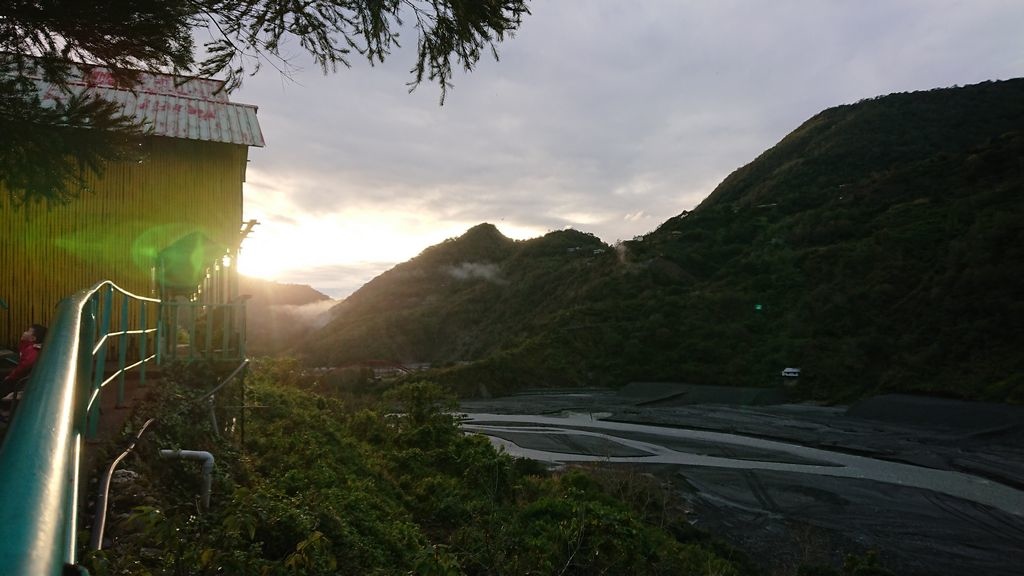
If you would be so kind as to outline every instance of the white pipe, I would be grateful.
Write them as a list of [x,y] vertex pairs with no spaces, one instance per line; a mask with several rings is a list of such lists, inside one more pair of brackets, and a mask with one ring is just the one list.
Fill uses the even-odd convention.
[[204,451],[160,449],[159,454],[161,458],[174,458],[198,460],[203,461],[201,496],[203,509],[209,509],[209,505],[212,482],[212,473],[214,466],[214,457],[211,453]]

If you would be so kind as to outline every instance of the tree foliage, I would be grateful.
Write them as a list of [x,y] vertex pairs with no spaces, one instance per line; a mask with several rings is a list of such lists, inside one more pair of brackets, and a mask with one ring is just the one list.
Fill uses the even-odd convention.
[[[83,191],[85,173],[99,171],[104,163],[123,155],[123,137],[137,135],[139,127],[118,119],[118,110],[87,96],[72,98],[49,109],[38,98],[36,86],[25,75],[36,75],[66,91],[73,63],[107,67],[128,86],[139,70],[187,75],[223,76],[229,91],[240,85],[245,75],[256,73],[264,63],[289,73],[287,55],[295,43],[327,73],[351,65],[353,56],[364,58],[372,65],[383,62],[399,44],[401,32],[411,26],[416,36],[416,59],[411,68],[410,90],[425,80],[440,85],[442,102],[455,69],[472,70],[485,50],[497,56],[496,45],[515,32],[528,11],[527,0],[484,0],[469,2],[454,0],[318,0],[295,2],[288,0],[177,0],[138,2],[130,0],[58,0],[43,2],[17,0],[0,4],[0,130],[5,136],[0,152],[0,181],[18,201],[65,200]],[[199,52],[192,37],[197,29],[206,29],[209,39]],[[77,132],[97,129],[104,134],[82,135]]]
[[0,133],[4,134],[0,146],[0,185],[7,190],[14,205],[35,201],[64,202],[88,190],[88,173],[101,173],[105,162],[113,160],[130,160],[139,154],[141,128],[119,114],[119,107],[115,104],[85,95],[74,94],[50,107],[42,106],[35,84],[24,77],[0,76]]
[[[238,450],[239,428],[232,426],[212,435],[206,405],[182,413],[182,397],[197,395],[188,386],[211,381],[191,366],[186,373],[168,367],[167,379],[135,414],[160,416],[160,426],[145,437],[125,465],[134,481],[114,493],[106,549],[85,559],[91,574],[261,574],[269,575],[388,574],[400,575],[647,574],[739,575],[753,573],[741,555],[689,526],[681,498],[670,489],[637,472],[626,471],[603,476],[578,470],[550,474],[540,465],[496,451],[485,437],[463,433],[453,415],[450,395],[434,383],[417,382],[389,391],[384,397],[356,394],[343,388],[322,389],[290,362],[260,363],[247,380],[244,452]],[[193,501],[196,487],[195,471],[188,463],[157,460],[157,446],[187,446],[217,455],[211,510],[198,512]],[[225,390],[217,397],[218,409],[238,415],[238,391]]]

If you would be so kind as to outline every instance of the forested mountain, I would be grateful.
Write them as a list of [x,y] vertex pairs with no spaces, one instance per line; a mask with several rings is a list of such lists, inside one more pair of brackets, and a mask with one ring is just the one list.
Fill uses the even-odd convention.
[[610,252],[610,248],[594,236],[571,230],[556,232],[528,241],[514,241],[502,235],[492,224],[480,224],[459,237],[429,248],[412,260],[387,271],[364,286],[332,311],[335,319],[304,342],[302,348],[318,365],[337,365],[369,360],[443,363],[484,358],[503,350],[520,337],[529,337],[561,311],[579,290],[571,286],[589,281],[594,250]]
[[322,325],[318,317],[327,312],[332,302],[329,297],[307,285],[281,283],[255,278],[240,276],[238,289],[240,294],[247,296],[247,351],[257,355],[275,354],[287,349],[314,327]]
[[480,225],[377,277],[335,309],[332,321],[301,346],[316,365],[342,364],[371,359],[434,363],[434,377],[468,393],[547,385],[616,384],[634,380],[668,380],[710,384],[779,385],[782,367],[800,367],[803,372],[795,391],[806,397],[841,399],[882,391],[918,391],[997,400],[1024,400],[1024,78],[964,87],[885,96],[820,112],[749,164],[732,173],[693,211],[673,217],[645,236],[613,247],[586,233],[566,229],[529,241],[511,241],[489,224]]

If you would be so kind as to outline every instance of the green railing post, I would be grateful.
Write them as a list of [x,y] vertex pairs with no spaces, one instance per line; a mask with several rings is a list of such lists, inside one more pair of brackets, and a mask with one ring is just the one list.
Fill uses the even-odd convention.
[[241,316],[239,340],[239,352],[240,358],[247,358],[247,344],[246,340],[247,332],[247,312],[246,303],[243,299],[241,303]]
[[241,391],[240,414],[240,447],[243,453],[245,449],[245,425],[246,417],[245,419],[246,411],[246,384],[245,379],[247,375],[248,369],[247,367],[246,370],[241,376]]
[[140,319],[141,328],[143,331],[139,344],[139,352],[140,360],[144,362],[140,365],[139,386],[146,386],[146,372],[147,346],[149,335],[147,320],[147,314],[148,302],[141,302]]
[[[98,426],[101,410],[102,386],[106,370],[106,358],[108,347],[106,335],[109,331],[113,302],[113,287],[106,286],[101,290],[102,300],[102,319],[99,326],[102,342],[95,354],[95,361],[92,369],[93,381],[91,396],[92,400],[87,419],[87,428],[85,434],[87,439],[94,439],[98,431]],[[90,351],[96,348],[96,329],[90,331],[89,338]],[[91,299],[91,306],[95,306],[99,303],[95,299]]]
[[188,358],[191,362],[195,357],[195,349],[198,344],[198,340],[196,337],[196,303],[190,300],[189,305],[189,356]]
[[78,342],[77,373],[76,383],[78,395],[76,401],[77,412],[75,416],[75,429],[84,434],[88,429],[89,411],[93,390],[93,377],[94,361],[93,350],[95,343],[96,319],[96,296],[92,296],[86,303],[79,323],[80,327],[80,333]]
[[214,321],[213,314],[211,313],[214,307],[206,304],[203,308],[205,315],[205,327],[203,336],[204,340],[203,356],[207,358],[212,358],[213,344],[212,337]]
[[230,320],[232,316],[233,305],[218,305],[217,308],[223,312],[220,315],[220,325],[222,334],[221,341],[221,358],[226,359],[231,358],[229,347],[231,331],[232,326]]
[[121,317],[121,334],[119,340],[119,363],[118,368],[119,372],[116,403],[116,408],[123,408],[126,406],[125,399],[125,374],[124,370],[127,363],[127,352],[129,320],[128,316],[129,312],[129,298],[122,296]]
[[155,346],[156,362],[158,366],[162,366],[167,358],[168,351],[166,343],[170,332],[168,318],[169,311],[167,302],[163,300],[156,306],[157,320],[157,331],[155,337]]

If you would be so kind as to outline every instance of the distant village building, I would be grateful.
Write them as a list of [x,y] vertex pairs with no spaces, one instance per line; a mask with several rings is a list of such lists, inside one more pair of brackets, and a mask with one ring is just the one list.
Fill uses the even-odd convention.
[[[25,326],[33,322],[49,323],[56,304],[65,297],[104,279],[140,295],[195,294],[197,285],[206,284],[202,297],[224,302],[232,298],[237,287],[234,263],[242,236],[242,187],[245,180],[249,146],[264,146],[255,106],[229,102],[223,81],[142,72],[133,88],[119,86],[108,69],[79,65],[69,84],[73,92],[89,91],[120,106],[124,115],[143,121],[151,129],[136,160],[108,163],[102,177],[89,180],[87,192],[66,205],[12,205],[9,192],[0,185],[0,297],[9,308],[0,312],[0,345],[14,345]],[[62,89],[36,78],[42,103],[68,97]]]
[[367,368],[371,370],[375,379],[387,379],[429,369],[432,365],[429,363],[404,363],[396,361],[369,360],[353,364],[362,368]]
[[407,363],[393,362],[395,363],[369,361],[363,364],[372,368],[375,379],[384,379],[396,377],[426,370],[431,367],[431,363]]
[[787,367],[782,370],[781,376],[788,378],[798,378],[800,375],[800,368],[793,368]]

